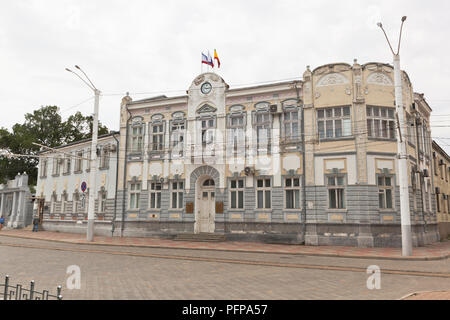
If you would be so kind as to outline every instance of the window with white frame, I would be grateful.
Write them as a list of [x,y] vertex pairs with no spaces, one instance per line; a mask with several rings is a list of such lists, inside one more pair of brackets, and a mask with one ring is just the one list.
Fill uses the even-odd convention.
[[106,169],[104,168],[109,168],[109,151],[108,147],[103,147],[101,151],[100,168]]
[[158,122],[156,123],[152,123],[151,128],[151,150],[154,151],[163,151],[164,147],[164,123],[162,122]]
[[151,183],[150,192],[150,208],[153,209],[160,209],[161,207],[161,196],[162,184],[160,183],[153,182]]
[[319,138],[322,139],[328,139],[352,136],[352,130],[350,110],[350,106],[345,106],[343,107],[337,107],[321,109],[317,110],[317,122]]
[[136,124],[138,125],[132,125],[130,134],[131,148],[131,152],[135,153],[139,153],[143,151],[144,127],[140,124]]
[[300,178],[298,177],[287,177],[289,178],[285,178],[285,208],[288,209],[299,209],[301,208],[300,201]]
[[367,129],[368,137],[375,138],[396,139],[395,131],[396,127],[395,122],[395,108],[383,107],[369,106],[366,108],[367,118]]
[[60,171],[60,159],[59,157],[55,157],[53,158],[52,167],[52,175],[59,175]]
[[172,184],[171,197],[171,201],[172,209],[182,209],[183,207],[184,184],[184,182],[182,181],[173,181]]
[[107,192],[105,191],[100,191],[99,194],[99,213],[104,213],[106,212],[106,208]]
[[231,179],[230,182],[230,208],[233,209],[243,209],[244,207],[244,179]]
[[267,111],[256,111],[254,114],[254,129],[256,132],[256,145],[258,154],[265,154],[270,152],[271,148],[271,137],[272,119],[272,115]]
[[64,158],[64,169],[63,173],[65,174],[69,174],[70,173],[71,165],[71,158],[69,156],[66,156],[65,160]]
[[263,178],[265,179],[257,179],[256,189],[257,197],[257,208],[260,209],[270,209],[271,207],[271,179],[267,178]]
[[47,171],[48,159],[46,158],[41,158],[40,161],[41,161],[40,174],[41,177],[46,177],[47,175]]
[[141,188],[141,183],[137,182],[131,183],[130,184],[129,196],[130,194],[129,201],[129,209],[134,210],[135,210],[139,209],[139,205]]
[[393,185],[392,176],[378,175],[377,181],[379,192],[379,208],[382,209],[392,209],[393,207]]
[[61,197],[61,213],[65,213],[67,209],[67,194],[64,193]]
[[77,151],[76,154],[75,164],[74,171],[77,172],[82,171],[83,155],[83,151]]
[[204,146],[208,144],[212,144],[214,141],[215,118],[211,118],[207,119],[200,119],[201,127],[201,133],[202,145]]
[[73,213],[78,213],[80,204],[80,197],[78,193],[74,193],[73,195],[73,199],[72,208]]
[[283,103],[283,131],[285,141],[296,141],[300,139],[300,124],[301,126],[300,119],[301,117],[300,110],[297,106],[297,100],[289,100],[284,102]]
[[176,155],[180,157],[184,156],[183,155],[184,144],[185,128],[185,122],[184,120],[182,121],[174,121],[172,122],[170,127],[171,131],[171,135],[170,146],[172,151],[172,155]]
[[344,197],[345,183],[345,179],[343,175],[331,175],[326,177],[328,192],[328,209],[344,209],[345,207]]
[[56,195],[52,195],[51,197],[50,212],[52,214],[56,213],[57,196]]
[[242,153],[242,151],[245,151],[245,118],[244,113],[235,113],[229,115],[228,122],[228,147],[234,154],[238,153]]

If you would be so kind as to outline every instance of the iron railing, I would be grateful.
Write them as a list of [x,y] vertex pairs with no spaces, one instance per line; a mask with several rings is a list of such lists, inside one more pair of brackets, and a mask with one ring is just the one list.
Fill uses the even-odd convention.
[[57,287],[57,294],[55,295],[50,294],[48,290],[44,290],[41,292],[35,290],[35,284],[33,279],[30,283],[30,288],[28,289],[19,284],[15,285],[11,285],[9,282],[9,277],[10,276],[6,275],[4,283],[0,283],[0,300],[49,300],[51,299],[62,300],[61,289],[63,288],[60,286]]

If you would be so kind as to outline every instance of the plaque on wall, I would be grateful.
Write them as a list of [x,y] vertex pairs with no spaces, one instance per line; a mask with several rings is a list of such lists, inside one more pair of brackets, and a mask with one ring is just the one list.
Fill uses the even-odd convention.
[[187,214],[191,214],[194,213],[194,203],[192,202],[186,202],[186,212]]
[[222,214],[223,212],[224,206],[223,202],[216,202],[216,213],[220,213]]

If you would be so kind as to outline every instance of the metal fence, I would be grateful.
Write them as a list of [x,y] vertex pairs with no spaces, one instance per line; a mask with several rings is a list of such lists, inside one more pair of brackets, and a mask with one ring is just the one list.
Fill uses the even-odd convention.
[[33,279],[30,283],[30,287],[28,289],[19,284],[15,285],[11,285],[9,281],[10,280],[8,275],[6,275],[4,283],[0,283],[0,300],[51,300],[53,299],[58,300],[62,300],[61,289],[63,288],[60,286],[57,287],[57,294],[55,295],[50,294],[48,290],[44,290],[41,292],[35,290],[35,284]]

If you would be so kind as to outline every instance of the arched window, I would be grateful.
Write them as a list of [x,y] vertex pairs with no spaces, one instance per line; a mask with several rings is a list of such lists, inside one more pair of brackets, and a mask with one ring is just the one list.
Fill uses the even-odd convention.
[[215,184],[214,180],[213,179],[209,179],[205,181],[204,180],[203,186],[214,186]]

